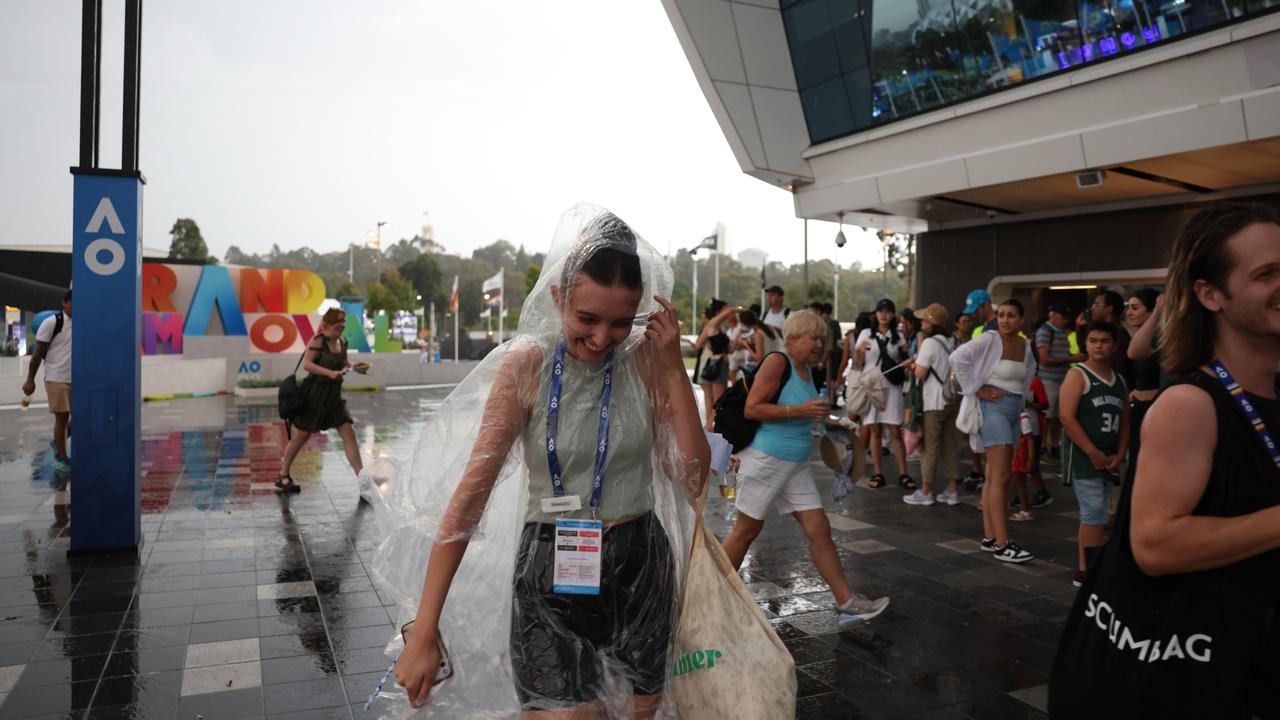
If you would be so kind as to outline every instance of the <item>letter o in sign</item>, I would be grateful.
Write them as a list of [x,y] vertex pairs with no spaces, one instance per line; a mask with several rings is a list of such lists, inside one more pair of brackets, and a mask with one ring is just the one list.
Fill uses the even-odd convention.
[[[123,248],[117,241],[107,238],[100,238],[90,242],[85,251],[84,261],[87,267],[96,274],[104,276],[113,275],[121,269],[125,262],[125,253]],[[99,255],[105,251],[111,255],[110,260],[104,263],[100,261]]]

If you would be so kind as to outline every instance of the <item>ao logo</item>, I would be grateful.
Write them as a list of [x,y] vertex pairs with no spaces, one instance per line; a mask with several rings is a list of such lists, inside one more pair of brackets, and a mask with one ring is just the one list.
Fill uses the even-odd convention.
[[[123,267],[126,257],[124,249],[116,240],[109,238],[96,238],[86,247],[84,260],[87,267],[96,274],[104,276],[113,275]],[[101,231],[102,224],[106,222],[112,234],[124,234],[125,230],[109,198],[103,197],[100,201],[86,228],[86,233],[97,233]],[[105,253],[111,258],[103,263],[100,256]]]

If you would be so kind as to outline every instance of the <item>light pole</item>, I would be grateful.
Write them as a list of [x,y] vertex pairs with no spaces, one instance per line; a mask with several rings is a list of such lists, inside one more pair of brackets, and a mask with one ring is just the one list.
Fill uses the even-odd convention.
[[833,315],[833,319],[837,321],[839,320],[839,299],[840,277],[840,270],[838,266],[834,276],[834,290]]

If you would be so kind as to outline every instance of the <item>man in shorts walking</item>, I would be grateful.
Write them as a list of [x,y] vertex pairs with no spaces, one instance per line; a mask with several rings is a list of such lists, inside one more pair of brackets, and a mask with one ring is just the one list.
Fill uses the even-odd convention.
[[1118,330],[1112,323],[1093,320],[1080,331],[1085,339],[1086,362],[1069,370],[1062,384],[1060,399],[1060,418],[1065,435],[1063,446],[1063,480],[1073,486],[1079,504],[1078,561],[1073,583],[1078,587],[1082,583],[1087,557],[1105,541],[1105,526],[1109,523],[1108,502],[1112,487],[1119,482],[1118,468],[1126,454],[1129,440],[1129,408],[1127,388],[1122,375],[1111,368],[1111,360]]
[[62,474],[70,471],[70,463],[67,446],[70,430],[72,350],[72,295],[69,289],[62,299],[60,312],[47,318],[40,324],[36,334],[37,345],[28,367],[28,377],[22,387],[23,393],[28,396],[34,393],[36,373],[43,362],[45,368],[45,385],[49,409],[55,418],[54,429],[55,470]]

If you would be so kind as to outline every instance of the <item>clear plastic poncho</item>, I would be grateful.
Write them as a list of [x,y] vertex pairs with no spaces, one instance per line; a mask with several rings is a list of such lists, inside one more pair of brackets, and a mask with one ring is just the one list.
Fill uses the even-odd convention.
[[[563,214],[536,286],[525,301],[515,337],[488,355],[450,394],[427,425],[410,458],[379,461],[361,474],[365,493],[374,504],[382,537],[371,569],[377,585],[398,603],[403,624],[416,614],[432,542],[469,539],[468,549],[451,585],[439,625],[455,674],[418,713],[427,718],[513,718],[524,709],[556,709],[586,701],[602,703],[611,717],[632,717],[632,694],[653,694],[670,675],[671,655],[695,518],[688,498],[700,481],[697,464],[679,454],[667,395],[656,379],[652,345],[645,340],[643,319],[660,308],[652,296],[670,297],[673,282],[669,263],[616,216],[597,206],[578,205]],[[549,479],[546,442],[550,368],[564,324],[552,296],[553,283],[567,302],[580,268],[599,249],[609,247],[639,256],[643,287],[630,336],[613,350],[608,450],[598,519],[605,521],[603,587],[595,601],[545,599],[554,547],[546,530],[555,518],[541,513]],[[589,502],[596,455],[602,364],[594,366],[567,358],[560,407],[558,453],[566,488],[580,496],[583,509],[560,517],[591,518]],[[392,678],[377,701],[383,717],[405,717],[415,712]],[[610,520],[635,515],[642,519],[609,528]],[[667,695],[658,716],[675,717]],[[389,655],[400,652],[399,636],[390,639]]]

